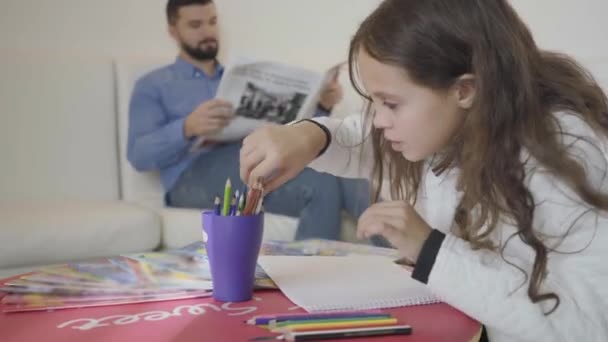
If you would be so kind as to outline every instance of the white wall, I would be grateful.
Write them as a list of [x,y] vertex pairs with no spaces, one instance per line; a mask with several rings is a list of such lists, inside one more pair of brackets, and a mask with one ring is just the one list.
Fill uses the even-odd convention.
[[[166,22],[164,12],[165,0],[0,0],[0,50],[42,50],[42,55],[72,53],[108,57],[139,57],[172,60],[176,48],[166,32]],[[382,0],[215,0],[219,9],[222,32],[222,58],[237,51],[322,70],[338,61],[346,59],[348,42],[360,22]],[[510,0],[531,28],[539,44],[543,48],[561,50],[581,59],[595,73],[604,85],[608,85],[608,21],[604,19],[608,13],[608,0]],[[356,96],[351,90],[345,102],[341,111],[355,110],[360,106]],[[341,81],[348,82],[344,74]]]
[[594,58],[599,56],[608,57],[608,22],[606,18],[608,11],[608,1],[604,0],[510,0],[524,20],[531,28],[539,45],[544,48],[562,50],[581,58]]
[[[173,42],[168,38],[164,13],[165,0],[2,0],[0,16],[0,48],[19,49],[41,49],[55,51],[64,50],[109,55],[172,56],[174,52]],[[217,0],[223,34],[221,42],[224,52],[237,49],[265,57],[272,57],[313,67],[323,67],[344,56],[349,38],[358,23],[380,1],[376,0],[311,0],[301,1],[269,0]]]
[[[165,0],[1,0],[0,4],[0,49],[37,49],[111,55],[172,56],[175,48],[166,33],[164,13]],[[363,17],[381,1],[374,0],[216,0],[224,33],[222,42],[225,50],[237,49],[315,67],[329,65],[335,60],[345,57],[348,40]],[[608,0],[511,0],[514,5],[533,30],[540,45],[546,48],[562,50],[583,58],[608,57],[608,23],[605,19],[608,12]]]
[[[36,51],[42,55],[71,53],[101,57],[137,57],[172,60],[176,47],[167,34],[164,10],[167,0],[0,0],[0,61],[6,50]],[[236,51],[322,70],[346,58],[348,42],[361,20],[379,4],[380,0],[216,0],[220,15],[222,58]],[[524,20],[528,23],[541,47],[564,51],[578,58],[594,71],[601,83],[608,87],[608,20],[608,0],[510,0]],[[356,94],[347,91],[347,102],[357,104],[342,110],[354,110],[358,106]],[[341,81],[348,82],[344,74]]]

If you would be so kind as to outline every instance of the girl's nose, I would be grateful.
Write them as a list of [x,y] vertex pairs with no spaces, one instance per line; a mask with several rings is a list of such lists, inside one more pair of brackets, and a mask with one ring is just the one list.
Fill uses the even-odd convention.
[[392,127],[392,117],[389,112],[388,114],[386,111],[381,110],[377,110],[374,115],[373,122],[374,127],[378,129],[384,129]]

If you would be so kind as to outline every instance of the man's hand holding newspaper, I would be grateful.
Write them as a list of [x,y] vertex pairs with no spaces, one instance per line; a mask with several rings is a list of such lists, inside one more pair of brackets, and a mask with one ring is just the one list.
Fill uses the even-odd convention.
[[[218,142],[238,140],[243,138],[257,128],[269,123],[284,124],[295,120],[313,117],[318,104],[328,111],[344,96],[338,80],[339,71],[343,63],[336,65],[324,74],[298,67],[272,62],[241,58],[236,58],[227,64],[215,99],[202,104],[187,120],[185,131],[187,137],[198,136],[192,150],[198,149],[205,142],[213,141]],[[208,129],[202,129],[203,123],[211,123]],[[232,109],[229,114],[225,114],[228,108]]]
[[189,139],[196,137],[201,137],[216,134],[219,132],[231,122],[234,117],[234,109],[231,103],[220,99],[212,99],[201,104],[185,119],[184,128],[184,135]]

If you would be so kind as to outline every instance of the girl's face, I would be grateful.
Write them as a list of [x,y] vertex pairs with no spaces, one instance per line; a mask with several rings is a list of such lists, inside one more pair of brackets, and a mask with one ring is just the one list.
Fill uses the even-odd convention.
[[386,140],[391,143],[392,149],[400,153],[408,160],[413,162],[422,160],[445,148],[460,127],[464,120],[464,113],[462,93],[455,88],[444,91],[438,91],[415,84],[403,69],[395,66],[384,64],[372,58],[365,50],[360,49],[357,61],[361,79],[364,88],[373,101],[372,106],[375,113],[373,124],[374,128],[381,130]]

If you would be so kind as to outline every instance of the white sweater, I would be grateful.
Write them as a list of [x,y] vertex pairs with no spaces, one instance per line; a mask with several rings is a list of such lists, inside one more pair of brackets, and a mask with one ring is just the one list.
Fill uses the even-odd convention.
[[[536,205],[533,224],[536,231],[545,235],[545,245],[554,246],[560,242],[559,238],[572,226],[567,237],[556,249],[567,254],[549,253],[548,274],[541,288],[541,293],[554,292],[562,299],[559,308],[549,316],[543,315],[554,306],[551,300],[536,304],[532,303],[527,294],[528,284],[522,272],[505,261],[498,252],[472,250],[468,242],[450,233],[456,207],[461,194],[454,188],[458,170],[453,170],[439,177],[430,172],[425,173],[416,208],[429,225],[446,234],[429,277],[428,286],[439,298],[485,325],[490,341],[608,341],[608,215],[589,212],[573,192],[539,167],[534,170],[531,162],[527,177],[529,189],[534,197]],[[355,177],[370,174],[372,157],[369,139],[360,145],[362,133],[360,116],[353,116],[342,120],[319,118],[314,120],[328,127],[332,135],[332,141],[326,152],[310,165],[313,169],[341,176]],[[564,135],[565,142],[572,142],[571,153],[582,158],[592,180],[599,188],[605,188],[608,184],[605,178],[606,162],[604,155],[583,142]],[[534,256],[533,250],[516,236],[505,246],[504,259],[523,268],[530,277]],[[557,114],[566,132],[582,135],[601,147],[603,145],[591,129],[574,115]],[[512,224],[502,223],[492,238],[502,245],[517,230]]]

